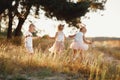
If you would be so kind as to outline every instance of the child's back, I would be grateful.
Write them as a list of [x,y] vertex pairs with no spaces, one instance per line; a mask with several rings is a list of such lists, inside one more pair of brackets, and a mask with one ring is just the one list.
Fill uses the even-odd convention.
[[75,35],[74,40],[80,43],[83,43],[83,33],[81,32],[79,32]]

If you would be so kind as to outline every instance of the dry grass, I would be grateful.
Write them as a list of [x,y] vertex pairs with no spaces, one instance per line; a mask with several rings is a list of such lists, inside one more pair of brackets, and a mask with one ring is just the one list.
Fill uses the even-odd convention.
[[[5,80],[14,80],[27,80],[28,77],[35,77],[38,79],[31,79],[34,80],[44,80],[44,78],[52,76],[60,76],[65,78],[62,80],[120,80],[120,61],[119,63],[120,57],[120,46],[117,46],[113,47],[114,43],[116,42],[113,41],[110,42],[113,43],[108,46],[106,45],[107,44],[103,45],[105,42],[95,42],[95,47],[91,47],[88,51],[84,52],[84,56],[83,54],[84,59],[82,60],[79,59],[79,57],[76,61],[72,61],[72,50],[69,49],[69,43],[72,41],[68,40],[65,42],[66,48],[64,52],[61,56],[62,57],[57,56],[56,58],[53,58],[48,50],[48,48],[52,45],[54,41],[52,40],[45,39],[41,39],[39,40],[34,40],[34,45],[35,53],[36,54],[31,57],[26,51],[23,45],[21,46],[16,46],[12,44],[10,44],[3,40],[0,41],[0,80],[2,79]],[[98,45],[99,43],[102,44],[102,45]],[[46,79],[49,80],[53,80],[51,79]],[[112,46],[111,48],[110,45]],[[61,79],[56,79],[59,80]]]

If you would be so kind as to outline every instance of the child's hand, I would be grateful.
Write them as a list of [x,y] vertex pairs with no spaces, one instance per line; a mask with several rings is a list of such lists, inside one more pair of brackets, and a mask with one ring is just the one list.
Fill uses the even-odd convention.
[[91,42],[90,40],[90,44],[93,44],[94,43],[93,39]]
[[93,41],[89,41],[90,40],[86,41],[89,43],[87,44],[93,44]]
[[92,44],[94,42],[90,41],[89,44]]

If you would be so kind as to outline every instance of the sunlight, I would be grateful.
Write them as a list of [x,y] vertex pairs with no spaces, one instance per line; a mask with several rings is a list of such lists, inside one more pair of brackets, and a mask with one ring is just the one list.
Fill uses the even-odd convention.
[[[86,13],[86,15],[81,17],[81,22],[87,26],[78,29],[74,26],[65,23],[66,18],[69,23],[68,18],[73,19],[77,17],[71,18],[74,17],[68,14],[66,17],[66,12],[62,19],[65,19],[61,21],[56,19],[56,17],[49,18],[44,15],[46,13],[42,9],[41,6],[45,8],[44,10],[49,13],[49,7],[51,11],[51,3],[56,6],[62,8],[58,6],[60,0],[56,1],[57,0],[51,0],[40,1],[40,4],[36,4],[36,0],[29,3],[28,0],[14,0],[13,3],[11,1],[11,6],[15,4],[14,8],[2,5],[2,7],[8,7],[4,9],[7,13],[3,12],[1,17],[0,34],[0,80],[120,80],[120,32],[119,28],[120,26],[119,22],[120,16],[120,12],[116,9],[120,7],[120,1],[108,0],[106,6],[106,10],[102,11],[98,10],[98,12],[92,12]],[[78,5],[81,7],[74,8],[74,3],[70,4],[67,12],[71,11],[70,10],[75,12],[77,8],[84,9],[83,3]],[[19,12],[22,12],[26,7],[23,17],[23,13],[16,13],[17,8]],[[0,3],[3,1],[5,4],[10,2],[6,0],[1,0]],[[66,5],[66,1],[62,0],[63,1],[60,5],[64,3],[64,1]],[[70,1],[78,1],[76,0],[67,0]],[[54,10],[58,10],[53,6]],[[40,16],[36,11],[40,12]],[[23,35],[22,36],[21,29],[22,28]],[[57,18],[60,16],[58,14]],[[50,4],[50,7],[47,5]],[[41,8],[39,11],[38,8]],[[45,9],[48,8],[48,11]],[[36,12],[36,15],[33,13]],[[44,5],[40,5],[43,3]],[[0,10],[2,9],[0,6]],[[18,8],[21,7],[19,10]],[[97,0],[100,1],[102,0]]]

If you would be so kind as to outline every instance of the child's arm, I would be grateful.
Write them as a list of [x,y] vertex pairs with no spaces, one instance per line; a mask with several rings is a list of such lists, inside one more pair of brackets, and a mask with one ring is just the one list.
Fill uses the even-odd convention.
[[54,38],[55,40],[58,35],[58,33],[57,31]]
[[92,44],[92,42],[88,40],[87,41],[84,35],[83,36],[83,41],[87,44]]
[[64,33],[64,42],[67,38]]
[[36,36],[38,37],[33,37],[33,39],[41,39],[41,36]]
[[72,35],[69,35],[70,39],[71,38],[75,37],[76,34]]
[[51,39],[56,39],[56,38],[58,34],[58,32],[56,32],[55,37],[48,37]]

